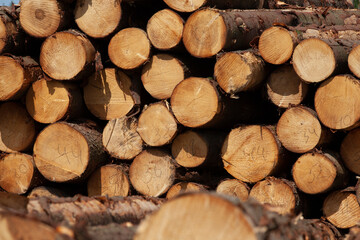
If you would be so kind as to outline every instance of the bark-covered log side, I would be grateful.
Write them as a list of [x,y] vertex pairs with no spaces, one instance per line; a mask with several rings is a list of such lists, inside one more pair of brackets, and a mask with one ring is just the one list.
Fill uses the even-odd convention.
[[324,7],[343,8],[354,8],[353,4],[346,0],[284,0],[280,1],[276,0],[265,0],[265,6],[269,8],[279,8],[300,7]]
[[6,53],[10,52],[15,53],[19,53],[23,50],[25,41],[25,37],[24,33],[20,28],[20,24],[18,20],[19,14],[19,8],[15,9],[10,7],[1,6],[0,9],[0,53]]

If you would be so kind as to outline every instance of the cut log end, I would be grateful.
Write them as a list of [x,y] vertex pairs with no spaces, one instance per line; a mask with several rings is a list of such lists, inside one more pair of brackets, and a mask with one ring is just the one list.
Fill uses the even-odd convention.
[[360,78],[360,45],[359,45],[355,47],[354,47],[351,51],[348,56],[348,66],[351,72],[358,78]]
[[329,77],[334,71],[336,66],[336,62],[333,50],[331,48],[328,44],[321,40],[316,38],[312,38],[310,39],[306,39],[300,42],[297,46],[294,51],[292,60],[294,69],[300,78],[307,82],[313,83],[322,81]]
[[206,191],[206,189],[203,185],[191,182],[179,182],[171,187],[168,191],[166,197],[168,199],[174,198],[176,196],[183,193],[196,192]]
[[206,3],[206,0],[194,0],[190,1],[184,0],[164,0],[165,3],[171,8],[177,11],[182,12],[192,12],[198,9]]
[[8,34],[6,26],[3,20],[2,19],[1,17],[0,20],[0,52],[1,54],[4,49],[7,43],[7,40]]
[[343,161],[346,167],[351,171],[359,175],[360,175],[360,164],[359,166],[360,158],[360,152],[359,148],[360,144],[360,127],[349,132],[343,140],[340,149],[340,153]]
[[52,198],[63,197],[68,197],[68,195],[64,192],[61,190],[54,188],[46,186],[38,186],[40,187],[36,187],[33,189],[31,191],[28,195],[28,198],[31,199],[42,197]]
[[261,35],[259,39],[259,50],[260,54],[266,62],[277,65],[282,64],[286,62],[291,58],[293,51],[294,46],[293,41],[291,36],[287,30],[281,27],[272,27],[265,30]]
[[24,83],[25,79],[25,73],[23,68],[17,61],[10,57],[4,56],[0,56],[0,100],[3,101],[10,99],[21,89]]
[[223,181],[217,186],[216,191],[218,193],[233,196],[238,198],[242,201],[246,201],[248,199],[249,195],[249,188],[246,183],[236,179],[228,179]]

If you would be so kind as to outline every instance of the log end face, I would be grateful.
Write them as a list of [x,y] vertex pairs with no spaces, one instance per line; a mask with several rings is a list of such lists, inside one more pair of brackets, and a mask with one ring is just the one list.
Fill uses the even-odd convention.
[[343,140],[341,144],[340,150],[340,154],[343,161],[346,167],[351,171],[359,175],[360,175],[360,163],[359,165],[360,159],[360,129],[358,128],[349,132]]
[[351,72],[358,78],[360,78],[360,47],[359,45],[355,47],[351,50],[351,51],[348,56],[348,66]]
[[224,181],[223,181],[217,186],[216,191],[218,193],[233,196],[238,198],[242,201],[246,201],[248,199],[249,195],[249,189],[247,185],[243,182],[237,179],[229,179]]
[[197,192],[206,191],[205,187],[199,184],[191,182],[179,182],[171,187],[168,191],[166,195],[166,199],[171,199],[182,193]]
[[8,34],[7,31],[5,23],[3,22],[1,18],[0,19],[0,53],[2,53],[6,45],[7,41]]
[[0,56],[0,100],[3,101],[11,99],[22,87],[25,81],[25,72],[23,68],[17,61],[10,57],[4,56]]
[[182,12],[192,12],[198,9],[206,3],[206,0],[194,0],[190,1],[184,0],[164,0],[165,3],[171,8],[177,11]]

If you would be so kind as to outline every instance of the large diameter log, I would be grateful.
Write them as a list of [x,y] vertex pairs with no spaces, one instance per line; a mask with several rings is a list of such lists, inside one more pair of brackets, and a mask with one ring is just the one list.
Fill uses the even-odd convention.
[[34,160],[37,167],[41,174],[50,181],[59,182],[80,181],[89,176],[89,174],[106,160],[106,155],[102,147],[101,137],[101,133],[95,130],[82,125],[62,122],[58,122],[47,126],[38,136],[35,142],[33,150],[34,154]]
[[168,191],[166,195],[166,198],[169,199],[173,198],[178,195],[180,194],[192,192],[196,192],[207,191],[207,187],[203,185],[197,183],[191,182],[179,182],[171,187]]
[[266,6],[270,8],[283,8],[291,6],[300,7],[315,7],[313,6],[320,7],[324,7],[343,8],[353,8],[352,0],[351,2],[346,0],[335,1],[331,0],[285,0],[281,1],[275,0],[265,0],[266,2],[265,6]]
[[132,83],[130,78],[122,71],[114,68],[107,68],[93,74],[88,80],[87,84],[84,88],[84,97],[85,103],[90,112],[97,117],[103,120],[109,120],[123,117],[132,109],[135,104],[132,95],[132,88],[134,83]]
[[110,120],[103,130],[103,137],[102,139],[105,150],[113,157],[124,160],[128,160],[132,159],[142,152],[144,143],[142,139],[137,131],[138,121],[136,118],[132,117],[132,118],[124,117]]
[[5,102],[0,105],[0,137],[0,150],[4,152],[16,152],[25,151],[31,149],[33,143],[35,139],[36,134],[35,125],[34,121],[23,106],[18,103],[12,102]]
[[148,37],[152,45],[156,48],[162,50],[167,50],[172,49],[180,45],[182,37],[184,25],[184,21],[178,14],[173,11],[169,9],[164,9],[155,13],[148,21],[146,29]]
[[125,28],[120,31],[114,36],[112,38],[108,46],[108,54],[111,61],[118,67],[124,69],[134,69],[140,66],[148,60],[150,52],[151,45],[146,33],[142,29],[136,28]]
[[120,6],[121,1],[117,0],[106,1],[96,0],[81,0],[76,2],[76,6],[74,12],[75,17],[75,21],[80,30],[87,34],[89,36],[95,38],[103,38],[107,36],[113,32],[118,26],[120,22],[122,14],[121,4]]
[[247,184],[237,179],[227,179],[222,181],[221,181],[216,188],[216,192],[220,194],[223,194],[236,197],[238,198],[242,201],[246,201],[248,199],[249,195],[250,189]]
[[[0,7],[0,53],[11,52],[19,51],[24,44],[24,36],[21,30],[20,29],[19,22],[14,18],[13,14],[9,14],[12,10],[8,7]],[[19,14],[15,14],[16,16]]]
[[360,174],[360,163],[359,165],[360,157],[360,153],[359,149],[360,145],[360,128],[356,128],[348,133],[341,143],[340,152],[340,154],[345,165],[349,170],[357,174]]
[[129,177],[132,185],[138,192],[146,196],[150,196],[157,197],[163,194],[172,186],[175,179],[175,166],[174,161],[170,155],[162,150],[156,149],[149,149],[145,150],[134,159],[130,167],[129,173]]
[[128,196],[130,189],[130,183],[127,176],[126,169],[124,166],[112,164],[108,164],[99,168],[93,172],[89,179],[87,184],[88,196],[107,196],[111,197],[116,196],[120,196],[124,197]]
[[358,46],[353,47],[348,56],[347,63],[348,61],[348,66],[351,72],[358,78],[360,78],[360,63],[359,59],[360,51],[360,45],[356,45]]
[[325,153],[307,153],[298,158],[298,159],[293,166],[292,171],[293,178],[297,187],[302,191],[308,194],[317,194],[325,192],[336,188],[343,187],[346,183],[346,171],[340,162],[333,154]]
[[20,23],[25,32],[34,37],[40,38],[44,38],[49,36],[53,34],[58,31],[63,30],[67,26],[70,21],[72,17],[70,13],[70,7],[60,1],[54,0],[22,0],[20,7]]
[[32,84],[26,95],[26,107],[29,114],[37,121],[41,123],[53,123],[63,119],[74,119],[82,115],[84,106],[83,99],[80,88],[76,85],[65,82],[53,81],[48,81],[44,79],[40,79]]
[[283,65],[271,72],[267,80],[266,87],[268,96],[272,103],[281,108],[287,108],[291,105],[299,105],[303,101],[307,94],[308,90],[308,85],[300,79],[300,78],[296,73],[291,65]]
[[214,70],[214,76],[219,85],[226,93],[231,94],[235,94],[241,91],[245,91],[250,90],[255,88],[264,80],[266,75],[265,64],[261,57],[257,55],[252,51],[238,51],[234,52],[228,52],[220,55],[215,65]]
[[162,146],[170,143],[174,138],[177,133],[178,129],[177,122],[174,116],[171,112],[167,102],[159,102],[148,105],[140,115],[138,122],[137,131],[145,143],[150,146]]
[[261,180],[271,174],[274,173],[281,164],[283,156],[281,146],[274,133],[270,128],[257,125],[250,125],[248,126],[236,128],[231,131],[223,143],[221,154],[225,169],[233,176],[241,181],[253,183]]
[[68,30],[70,31],[58,32],[48,37],[42,44],[40,55],[40,64],[44,72],[52,78],[58,80],[70,80],[76,78],[81,78],[89,73],[95,56],[95,49],[91,42],[82,34],[74,30]]
[[0,56],[0,101],[11,100],[15,100],[20,98],[27,90],[33,81],[39,80],[38,79],[42,75],[42,71],[39,65],[30,57]]
[[327,80],[320,85],[315,94],[314,102],[316,111],[321,122],[326,126],[332,129],[346,129],[355,125],[360,119],[360,86],[359,81],[350,75],[338,75]]

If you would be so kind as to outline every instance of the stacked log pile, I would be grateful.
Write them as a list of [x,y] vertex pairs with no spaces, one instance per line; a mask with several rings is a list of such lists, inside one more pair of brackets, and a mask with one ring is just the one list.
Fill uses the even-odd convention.
[[360,185],[357,181],[360,170],[360,11],[346,0],[283,0],[230,1],[216,0],[158,0],[154,1],[134,0],[21,0],[20,6],[0,7],[0,188],[0,239],[196,239],[238,239],[240,235],[245,239],[297,239],[300,235],[305,239],[355,239],[360,227]]

